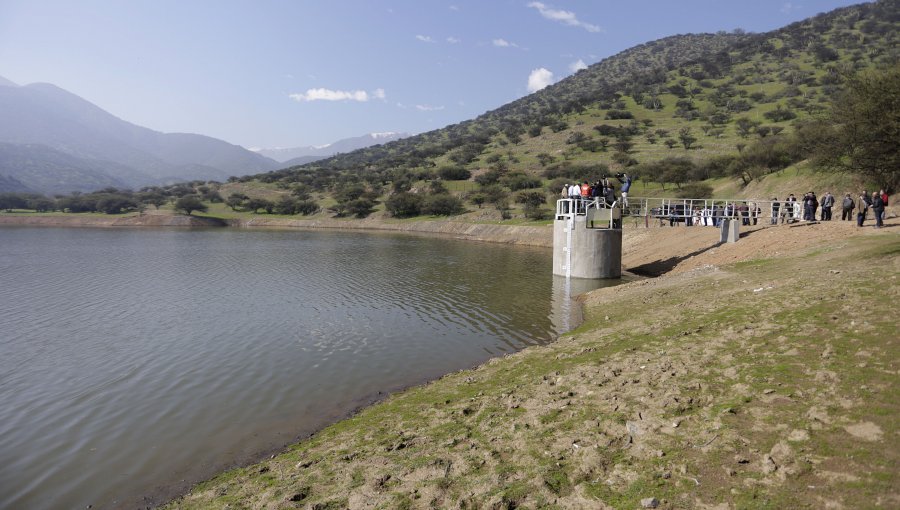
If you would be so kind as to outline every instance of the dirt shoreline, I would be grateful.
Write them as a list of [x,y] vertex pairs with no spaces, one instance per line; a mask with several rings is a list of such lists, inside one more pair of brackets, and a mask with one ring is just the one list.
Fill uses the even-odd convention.
[[537,247],[552,247],[552,226],[503,225],[480,223],[470,223],[446,220],[436,221],[425,220],[421,221],[393,222],[374,219],[354,220],[320,219],[290,219],[278,218],[224,219],[195,216],[185,216],[154,214],[103,217],[99,216],[56,215],[36,216],[0,214],[0,225],[63,227],[163,227],[198,228],[218,227],[280,229],[322,229],[356,231],[379,231],[424,234],[434,234],[468,240]]

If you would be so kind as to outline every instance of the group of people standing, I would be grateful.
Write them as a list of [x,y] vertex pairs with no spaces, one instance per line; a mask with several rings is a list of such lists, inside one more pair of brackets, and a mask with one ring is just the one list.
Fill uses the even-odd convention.
[[[603,177],[592,184],[586,180],[581,184],[564,185],[560,194],[561,198],[585,200],[603,199],[607,206],[613,205],[617,199],[614,185],[610,183],[609,177]],[[624,173],[616,174],[616,177],[622,185],[621,190],[621,204],[623,207],[627,206],[627,195],[631,185],[632,178]]]
[[[607,206],[613,205],[616,201],[616,187],[609,182],[609,177],[604,177],[592,184],[586,180],[581,184],[564,184],[560,197],[565,198],[583,200],[603,199]],[[628,191],[631,187],[631,178],[628,174],[623,173],[616,174],[616,178],[622,183],[622,196],[621,205],[624,207],[628,206]]]
[[875,228],[882,228],[885,215],[885,209],[888,204],[888,194],[882,189],[875,193],[874,191],[870,194],[865,190],[861,191],[859,195],[856,199],[852,199],[850,193],[847,193],[842,203],[843,209],[842,219],[845,217],[850,220],[853,210],[856,210],[857,227],[862,227],[867,215],[869,209],[872,209],[876,223]]
[[[772,224],[793,222],[801,218],[805,221],[816,221],[817,211],[821,208],[818,219],[820,221],[832,221],[832,210],[836,203],[835,197],[829,192],[824,193],[820,202],[815,193],[810,191],[805,194],[800,201],[791,193],[782,203],[776,198],[772,198]],[[855,209],[857,225],[862,226],[867,216],[868,209],[872,209],[876,222],[876,227],[882,228],[885,212],[885,208],[888,204],[888,196],[883,189],[878,192],[870,194],[864,189],[855,200],[848,191],[841,202],[842,212],[841,221],[851,221]]]

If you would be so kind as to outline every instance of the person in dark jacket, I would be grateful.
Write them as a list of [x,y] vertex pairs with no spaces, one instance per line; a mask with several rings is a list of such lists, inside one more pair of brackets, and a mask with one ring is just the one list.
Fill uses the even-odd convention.
[[885,206],[881,193],[873,193],[872,198],[872,207],[874,214],[876,222],[875,228],[882,228],[883,224],[883,217]]
[[803,204],[804,206],[804,215],[803,219],[807,221],[815,221],[815,214],[819,204],[814,193],[813,192],[809,192],[805,195]]
[[842,221],[852,221],[852,212],[855,206],[854,201],[849,192],[848,192],[843,199],[842,204]]
[[834,196],[830,192],[826,192],[822,199],[821,204],[822,209],[820,217],[821,221],[831,221],[832,217],[832,208],[834,204]]
[[614,186],[608,184],[604,191],[604,198],[607,205],[610,206],[616,201],[615,190]]

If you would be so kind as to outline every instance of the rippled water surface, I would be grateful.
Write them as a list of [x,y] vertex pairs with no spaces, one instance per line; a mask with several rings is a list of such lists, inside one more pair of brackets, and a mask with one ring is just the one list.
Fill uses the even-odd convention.
[[321,232],[129,230],[0,228],[0,508],[98,508],[158,503],[156,498],[307,434],[387,392],[541,342],[570,327],[573,319],[563,283],[552,278],[550,251],[420,237]]

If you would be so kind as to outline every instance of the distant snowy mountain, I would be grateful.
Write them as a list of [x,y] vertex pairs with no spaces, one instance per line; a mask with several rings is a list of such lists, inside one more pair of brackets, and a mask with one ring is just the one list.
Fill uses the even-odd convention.
[[339,153],[351,152],[355,150],[389,142],[410,136],[408,133],[386,132],[382,133],[372,133],[356,137],[344,139],[325,145],[288,148],[257,149],[258,154],[288,165],[302,164],[329,157]]

